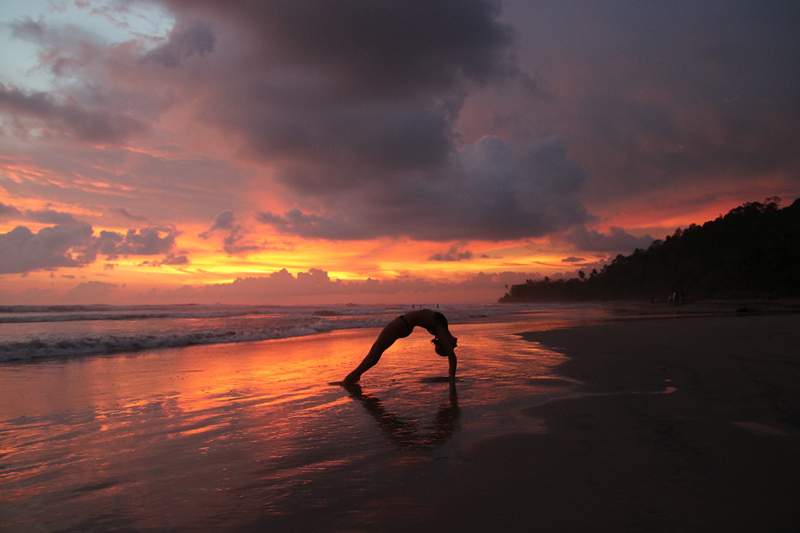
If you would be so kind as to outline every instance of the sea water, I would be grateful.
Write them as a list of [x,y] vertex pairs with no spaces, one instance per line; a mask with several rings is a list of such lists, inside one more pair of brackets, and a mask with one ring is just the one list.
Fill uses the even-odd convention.
[[[76,305],[72,306],[0,306],[0,362],[52,359],[108,354],[204,344],[230,343],[302,336],[342,329],[376,327],[384,324],[397,315],[411,310],[413,306],[375,306],[347,305],[295,307],[279,306],[181,305],[149,306],[130,306]],[[440,308],[452,322],[473,322],[522,313],[535,312],[531,305],[447,305]]]
[[[241,308],[192,306],[149,308],[47,308],[5,309],[3,328],[5,352],[18,361],[0,364],[0,530],[11,531],[274,528],[296,530],[369,529],[375,514],[404,504],[397,495],[419,490],[427,477],[458,466],[468,450],[487,438],[508,433],[548,431],[543,421],[521,414],[526,407],[571,394],[576,385],[554,372],[564,355],[521,339],[518,332],[591,323],[604,319],[608,312],[598,306],[464,306],[443,308],[459,341],[459,378],[455,384],[447,383],[447,359],[435,355],[428,334],[421,330],[395,343],[363,378],[361,388],[347,390],[335,384],[361,360],[380,329],[376,328],[408,307]],[[139,351],[107,355],[135,342]],[[225,342],[273,336],[277,338],[254,342]]]

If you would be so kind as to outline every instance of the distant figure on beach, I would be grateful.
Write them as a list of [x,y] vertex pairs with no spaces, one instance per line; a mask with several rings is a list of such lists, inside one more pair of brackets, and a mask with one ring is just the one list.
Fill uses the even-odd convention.
[[344,380],[345,385],[359,382],[362,374],[377,364],[383,353],[398,339],[409,336],[415,327],[419,326],[427,330],[434,337],[431,341],[437,354],[449,359],[449,376],[451,380],[455,380],[457,364],[457,360],[454,350],[457,345],[457,338],[450,333],[447,319],[442,313],[428,309],[421,309],[409,312],[394,319],[385,326],[376,339],[369,352],[357,368],[348,374]]

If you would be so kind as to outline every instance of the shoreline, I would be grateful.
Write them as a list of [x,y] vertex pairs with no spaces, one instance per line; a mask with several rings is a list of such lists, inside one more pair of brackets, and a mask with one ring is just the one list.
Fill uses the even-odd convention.
[[[278,339],[310,337],[335,331],[381,328],[401,310],[392,306],[351,309],[310,311],[304,306],[284,307],[282,313],[270,313],[271,308],[254,306],[250,309],[236,308],[235,314],[220,308],[210,309],[206,306],[193,315],[187,314],[181,306],[177,313],[159,308],[156,314],[83,313],[67,316],[6,317],[0,321],[0,365],[11,365],[139,353],[199,346],[246,344]],[[510,307],[495,305],[485,309],[466,304],[447,309],[450,322],[456,325],[482,323],[493,321],[506,322],[528,306]]]
[[174,350],[85,359],[85,364],[1,366],[0,436],[6,438],[4,503],[12,530],[109,529],[122,527],[175,529],[364,531],[452,530],[633,531],[794,531],[799,520],[794,502],[800,474],[796,451],[800,445],[800,315],[747,315],[614,321],[591,315],[573,315],[568,319],[460,325],[463,358],[456,387],[440,383],[443,367],[423,333],[397,343],[354,394],[329,384],[355,363],[372,338],[371,332],[355,329],[305,337]]
[[[409,471],[395,473],[390,486],[374,491],[369,500],[372,517],[358,525],[371,530],[555,531],[564,532],[607,531],[680,532],[733,531],[796,531],[800,518],[795,502],[800,470],[796,452],[800,444],[800,357],[791,350],[800,344],[800,315],[703,316],[685,320],[619,320],[522,334],[522,338],[568,357],[553,368],[556,376],[582,382],[576,392],[531,405],[530,397],[521,413],[543,429],[537,432],[512,429],[498,436],[486,436],[461,453]],[[283,523],[266,517],[249,524],[253,530]],[[325,529],[324,523],[310,516],[300,522],[304,527]],[[762,359],[747,357],[754,349],[766,354]],[[336,522],[345,531],[352,523],[343,518]]]
[[[754,316],[747,315],[673,320],[618,321],[522,334],[522,338],[568,356],[554,369],[557,375],[583,382],[578,393],[522,409],[524,414],[547,429],[540,433],[513,433],[484,439],[447,470],[427,471],[413,487],[428,508],[399,519],[398,512],[386,512],[377,523],[380,530],[401,531],[414,528],[477,531],[493,530],[590,531],[796,531],[800,518],[795,496],[800,479],[800,356],[795,352],[800,343],[800,315]],[[400,489],[383,497],[391,499],[407,493]],[[664,395],[665,382],[676,389]]]
[[[78,360],[95,357],[131,356],[143,353],[153,353],[199,346],[246,345],[291,338],[306,338],[339,331],[379,328],[384,325],[384,321],[369,321],[369,323],[339,325],[335,323],[303,326],[296,331],[255,331],[243,332],[231,330],[194,331],[160,337],[109,334],[105,339],[101,333],[82,339],[41,340],[36,337],[28,341],[0,344],[0,366],[35,364],[59,361]],[[595,311],[595,319],[602,322],[750,315],[762,316],[767,315],[800,314],[800,300],[768,301],[748,300],[708,301],[684,304],[677,306],[647,303],[633,300],[601,302],[544,302],[538,308],[530,304],[504,304],[500,306],[526,305],[527,310],[518,309],[516,313],[493,315],[473,314],[450,321],[455,326],[483,323],[506,324],[510,321],[524,321],[535,315],[562,312],[566,309]],[[18,351],[23,355],[13,355]],[[113,317],[114,322],[121,320]]]
[[[565,354],[568,358],[555,368],[556,374],[583,382],[578,395],[524,409],[527,416],[544,419],[550,431],[545,436],[513,435],[485,442],[473,457],[484,464],[465,477],[496,470],[506,471],[504,482],[527,493],[528,498],[516,497],[502,502],[541,524],[543,530],[584,531],[592,529],[650,531],[795,531],[800,518],[795,499],[800,473],[796,452],[800,443],[800,339],[800,315],[749,315],[655,320],[610,321],[604,324],[521,334],[524,339]],[[523,510],[536,499],[543,503],[532,513]],[[665,385],[676,388],[669,394],[659,394]]]

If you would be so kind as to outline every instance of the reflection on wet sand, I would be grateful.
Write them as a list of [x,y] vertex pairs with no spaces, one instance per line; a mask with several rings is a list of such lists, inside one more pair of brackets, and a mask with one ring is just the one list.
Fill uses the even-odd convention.
[[402,448],[432,448],[440,445],[447,441],[458,428],[460,413],[458,402],[457,388],[455,382],[449,382],[449,404],[439,406],[435,417],[432,431],[426,432],[422,431],[415,420],[401,417],[384,408],[382,401],[377,397],[363,393],[362,387],[358,383],[343,385],[353,399],[357,400],[375,420],[378,426],[391,441]]
[[[0,366],[0,528],[24,531],[139,529],[234,529],[256,517],[283,518],[292,530],[307,507],[321,515],[347,512],[361,493],[397,478],[395,469],[455,456],[465,447],[490,435],[514,430],[509,417],[520,409],[519,400],[546,389],[527,383],[536,376],[544,376],[563,358],[513,334],[531,328],[529,323],[454,325],[460,340],[462,380],[452,386],[428,376],[446,372],[446,362],[432,352],[428,334],[414,335],[392,347],[358,388],[348,390],[328,384],[360,359],[376,335],[374,330],[345,330],[309,337],[248,344],[210,346],[29,365]],[[520,416],[520,423],[531,425],[531,418]]]

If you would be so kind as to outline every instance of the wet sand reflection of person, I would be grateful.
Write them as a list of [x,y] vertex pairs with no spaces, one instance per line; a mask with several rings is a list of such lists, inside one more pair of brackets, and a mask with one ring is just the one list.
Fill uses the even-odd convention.
[[379,398],[364,393],[360,385],[355,383],[345,385],[345,388],[353,399],[357,400],[376,421],[380,429],[387,435],[389,439],[401,448],[432,448],[444,444],[452,435],[458,427],[460,412],[455,381],[450,380],[449,385],[449,403],[439,407],[434,422],[434,426],[431,432],[420,432],[417,422],[396,415],[386,409]]

